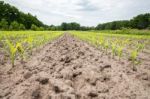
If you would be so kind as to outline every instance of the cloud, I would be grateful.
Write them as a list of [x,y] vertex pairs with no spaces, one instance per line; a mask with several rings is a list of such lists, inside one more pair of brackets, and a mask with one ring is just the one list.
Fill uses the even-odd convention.
[[79,3],[78,1],[76,5],[80,7],[76,10],[83,11],[94,11],[98,10],[97,6],[93,5],[89,0],[80,0]]
[[104,0],[106,1],[102,0],[3,0],[15,6],[18,8],[22,11],[26,13],[31,13],[34,15],[35,15],[42,21],[46,24],[50,25],[51,24],[58,25],[62,23],[63,22],[77,22],[81,23],[81,25],[91,26],[95,26],[99,23],[107,22],[115,20],[122,20],[129,19],[139,14],[146,13],[150,12],[150,0]]

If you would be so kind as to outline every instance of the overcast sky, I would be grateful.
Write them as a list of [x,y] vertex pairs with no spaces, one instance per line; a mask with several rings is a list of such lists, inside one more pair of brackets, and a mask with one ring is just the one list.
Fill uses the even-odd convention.
[[119,20],[124,20],[129,19],[139,14],[146,13],[150,12],[150,0],[3,0],[15,6],[20,10],[26,13],[28,12],[32,14],[32,15],[36,15],[39,20],[48,25],[54,24],[55,25],[59,25],[63,22],[77,22],[81,24],[81,25],[90,26],[95,26],[99,23],[110,22],[110,21]]

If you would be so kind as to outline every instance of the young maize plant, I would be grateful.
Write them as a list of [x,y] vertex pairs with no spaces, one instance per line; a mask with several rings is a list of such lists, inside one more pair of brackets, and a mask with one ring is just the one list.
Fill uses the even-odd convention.
[[104,43],[104,47],[106,54],[108,53],[109,43],[110,42],[106,41]]
[[98,37],[97,33],[95,36],[95,42],[97,49],[99,45]]
[[46,41],[46,39],[43,35],[42,37],[37,37],[37,38],[34,43],[35,47],[43,45]]
[[100,36],[99,40],[99,44],[102,51],[103,50],[104,44],[104,40],[103,36]]
[[21,61],[22,63],[24,59],[24,55],[25,51],[22,45],[23,44],[18,42],[16,45],[16,47],[20,57],[21,57]]
[[28,43],[28,44],[27,48],[28,46],[27,50],[28,49],[30,54],[32,55],[32,50],[34,46],[33,45],[33,38],[30,36],[24,41]]
[[123,47],[122,46],[118,46],[117,49],[117,54],[119,58],[119,60],[120,60],[123,54]]
[[131,53],[130,58],[132,60],[133,66],[133,70],[136,71],[137,70],[135,64],[136,66],[138,53],[137,48],[135,51],[134,49]]
[[116,45],[117,44],[113,43],[112,42],[111,47],[113,57],[113,59],[116,54]]
[[91,40],[91,44],[95,46],[96,44],[96,38],[93,36]]
[[143,44],[139,43],[137,45],[137,50],[138,52],[143,51],[143,50],[145,46],[144,42]]
[[124,42],[125,45],[128,45],[130,43],[130,39],[126,39]]
[[7,46],[9,57],[10,55],[10,59],[13,67],[14,67],[14,63],[16,58],[17,49],[16,46],[13,46],[15,45],[8,40],[6,40],[5,45],[6,48]]

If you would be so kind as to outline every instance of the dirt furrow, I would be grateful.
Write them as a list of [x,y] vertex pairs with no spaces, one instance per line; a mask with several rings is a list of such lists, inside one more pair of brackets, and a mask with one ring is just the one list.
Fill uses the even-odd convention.
[[[132,71],[128,61],[119,62],[112,59],[106,55],[101,56],[102,53],[98,50],[66,33],[66,34],[58,39],[51,43],[50,43],[37,53],[31,57],[29,61],[23,65],[18,63],[15,68],[10,70],[6,72],[1,73],[0,84],[0,98],[3,99],[150,99],[150,80],[149,76],[148,71],[136,71],[138,72]],[[143,70],[145,69],[140,69]]]

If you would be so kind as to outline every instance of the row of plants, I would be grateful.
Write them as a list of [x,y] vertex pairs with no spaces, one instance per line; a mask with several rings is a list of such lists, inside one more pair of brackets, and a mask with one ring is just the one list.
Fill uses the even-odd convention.
[[13,33],[11,32],[1,33],[0,38],[0,44],[2,45],[0,50],[4,52],[8,55],[12,65],[13,66],[15,65],[15,61],[18,57],[23,63],[26,60],[27,56],[32,55],[32,51],[34,48],[38,48],[39,46],[44,45],[54,39],[60,36],[61,34],[62,36],[62,32],[33,32],[27,31],[29,32],[19,32]]
[[117,57],[118,57],[119,62],[123,57],[125,57],[132,61],[133,66],[133,70],[136,70],[136,67],[135,67],[139,62],[138,57],[139,53],[143,51],[145,47],[148,43],[150,44],[149,36],[147,39],[141,37],[140,35],[139,37],[135,36],[136,37],[129,35],[131,36],[125,36],[125,37],[122,35],[119,36],[117,33],[116,35],[114,34],[110,35],[101,33],[83,32],[73,32],[72,35],[74,35],[83,40],[95,46],[103,52],[102,56],[104,53],[108,55],[108,53],[110,53],[112,58]]

